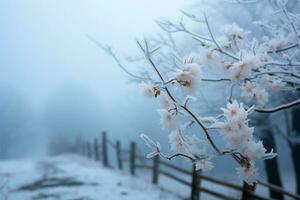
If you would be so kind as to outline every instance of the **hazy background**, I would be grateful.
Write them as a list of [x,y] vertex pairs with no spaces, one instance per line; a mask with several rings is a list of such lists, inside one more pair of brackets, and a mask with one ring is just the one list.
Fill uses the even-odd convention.
[[102,42],[112,44],[118,49],[120,54],[136,51],[135,37],[154,32],[158,30],[154,20],[160,17],[170,18],[180,14],[179,9],[186,5],[189,1],[177,0],[113,0],[109,1],[95,0],[2,0],[0,4],[0,118],[0,135],[1,145],[0,158],[44,155],[48,141],[55,136],[62,135],[72,138],[79,134],[84,137],[95,136],[102,130],[108,130],[110,135],[115,138],[135,138],[140,132],[150,130],[161,130],[158,121],[154,105],[149,100],[146,107],[145,100],[139,92],[135,92],[138,88],[133,84],[127,84],[128,79],[112,60],[85,37],[87,33]]
[[[114,45],[120,55],[135,55],[138,50],[134,38],[154,33],[160,30],[154,20],[160,18],[180,19],[180,9],[202,10],[208,12],[208,16],[213,16],[218,21],[213,21],[211,25],[216,28],[225,19],[237,21],[241,26],[248,26],[247,22],[255,20],[255,12],[261,12],[258,8],[249,13],[243,12],[241,6],[234,9],[225,9],[225,7],[216,7],[215,11],[197,2],[197,7],[192,7],[192,1],[180,0],[113,0],[109,1],[97,0],[0,0],[0,159],[8,159],[28,157],[39,157],[47,154],[49,142],[59,138],[75,139],[79,134],[82,138],[89,139],[100,136],[101,130],[107,130],[110,139],[120,139],[124,141],[137,140],[140,133],[144,132],[156,139],[161,138],[163,144],[167,145],[167,137],[162,131],[157,113],[158,105],[153,100],[144,98],[136,84],[130,84],[127,77],[116,65],[113,60],[87,38],[87,34],[92,36],[100,42]],[[279,157],[284,176],[288,176],[292,168],[288,149],[284,141],[279,138]],[[233,167],[231,162],[225,165],[218,165],[221,169]],[[261,9],[265,10],[265,15],[269,14],[262,5]],[[237,13],[240,17],[234,18]],[[212,173],[218,172],[217,168]],[[216,163],[224,161],[220,159]]]

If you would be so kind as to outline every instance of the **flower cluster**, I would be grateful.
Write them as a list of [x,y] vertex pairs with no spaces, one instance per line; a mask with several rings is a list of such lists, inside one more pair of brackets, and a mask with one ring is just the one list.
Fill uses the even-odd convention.
[[[152,48],[150,44],[145,41],[145,48],[140,42],[139,44],[155,73],[155,77],[151,77],[152,85],[144,85],[144,95],[151,97],[159,97],[162,109],[158,110],[161,117],[160,121],[164,129],[168,131],[168,137],[171,149],[174,155],[181,156],[193,162],[197,170],[210,171],[213,167],[211,159],[217,156],[230,155],[238,164],[237,173],[240,178],[250,184],[257,180],[258,170],[255,166],[256,159],[270,159],[278,155],[271,150],[268,154],[262,142],[254,137],[254,127],[249,126],[249,113],[254,112],[275,112],[297,104],[287,103],[283,106],[276,106],[266,109],[269,99],[274,99],[271,92],[284,90],[296,92],[299,88],[299,51],[294,50],[300,46],[297,37],[291,36],[291,32],[299,34],[294,26],[299,26],[300,23],[291,23],[290,19],[281,20],[275,25],[260,23],[260,27],[271,28],[265,36],[260,35],[264,32],[259,32],[259,39],[256,32],[248,32],[234,23],[223,27],[221,36],[215,34],[206,17],[203,21],[207,28],[208,35],[190,32],[182,22],[177,26],[173,23],[162,23],[161,26],[166,26],[164,30],[169,30],[171,37],[173,33],[182,31],[193,37],[199,49],[194,52],[181,52],[175,47],[176,40],[162,43],[162,52],[156,60],[151,52],[159,52],[160,48],[156,46]],[[202,106],[204,101],[211,106],[209,111],[214,110],[210,103],[217,98],[216,92],[212,90],[211,100],[198,91],[203,88],[203,92],[211,89],[210,85],[206,86],[204,82],[220,84],[219,90],[229,91],[227,96],[222,96],[227,102],[227,107],[221,109],[224,113],[213,113],[211,117],[201,116],[205,111],[199,109],[198,105]],[[201,136],[207,140],[203,141],[187,133],[189,128],[195,125],[200,129]],[[210,134],[213,130],[218,130],[224,143],[221,147],[214,142],[215,138]],[[150,156],[161,154],[158,145],[143,137],[148,146],[155,150]],[[196,55],[192,60],[181,62],[182,53]],[[191,94],[196,95],[203,95],[202,101],[189,102]],[[207,153],[204,144],[209,145],[213,153]],[[192,19],[197,19],[194,15],[186,15]],[[164,69],[161,64],[168,65]],[[289,23],[281,25],[282,21]],[[241,103],[242,99],[247,106]],[[215,112],[221,112],[217,108]],[[172,52],[168,52],[171,48]]]
[[244,85],[243,83],[242,89],[241,96],[247,100],[248,101],[252,101],[257,104],[260,105],[265,105],[268,101],[268,94],[265,89],[254,85],[254,84],[248,81]]
[[237,168],[239,176],[245,181],[251,184],[256,180],[257,172],[255,165],[254,159],[260,159],[264,158],[267,159],[272,158],[277,155],[271,151],[270,153],[266,153],[266,150],[263,145],[261,141],[255,142],[253,136],[254,128],[248,126],[248,115],[251,109],[247,110],[243,107],[243,104],[233,101],[232,103],[228,103],[226,108],[222,109],[225,117],[225,121],[219,123],[221,133],[226,143],[226,147],[230,149],[238,152],[242,155],[240,163],[241,167]]
[[251,77],[252,71],[253,70],[254,70],[261,66],[262,63],[258,55],[252,55],[247,53],[241,60],[234,63],[230,69],[230,75],[232,80],[235,81],[242,81],[246,79]]

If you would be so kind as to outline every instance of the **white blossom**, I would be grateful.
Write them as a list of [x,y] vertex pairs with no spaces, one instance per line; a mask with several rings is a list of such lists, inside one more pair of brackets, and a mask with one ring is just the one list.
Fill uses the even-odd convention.
[[203,159],[201,159],[195,162],[195,166],[196,170],[202,170],[203,172],[207,172],[214,168],[214,166],[212,162],[207,158]]
[[171,145],[171,150],[176,153],[183,152],[185,152],[184,142],[183,139],[178,130],[174,130],[176,131],[172,131],[168,136],[169,140],[170,147]]
[[255,91],[255,96],[254,100],[256,101],[258,105],[264,105],[268,102],[269,96],[265,89],[263,88],[257,88]]
[[239,104],[235,99],[232,103],[228,102],[227,104],[227,108],[222,108],[220,109],[224,112],[224,116],[228,119],[226,120],[235,121],[241,121],[246,119],[248,114],[244,107],[242,103]]
[[[241,128],[237,129],[233,129],[232,131],[227,134],[223,134],[223,138],[225,139],[226,143],[226,147],[232,149],[242,149],[252,140],[253,136],[253,128],[251,127],[246,126],[248,125],[243,124]],[[240,126],[235,126],[238,127]]]
[[177,71],[176,75],[176,79],[180,84],[184,86],[184,87],[188,92],[192,92],[196,90],[200,80],[200,71],[198,66],[192,63],[187,63],[183,65],[183,67],[179,70]]
[[142,83],[141,85],[142,87],[144,96],[147,97],[151,98],[152,97],[157,97],[157,94],[158,96],[160,92],[158,88],[146,83]]
[[172,102],[170,98],[166,95],[164,94],[165,95],[161,95],[160,100],[160,101],[162,108],[167,109],[169,109],[172,104]]
[[226,24],[223,28],[223,32],[224,31],[226,37],[230,40],[242,39],[243,38],[244,30],[241,28],[235,23],[227,25]]
[[263,83],[267,86],[266,87],[272,90],[277,91],[285,87],[287,85],[284,83],[282,78],[268,75],[265,75],[261,78],[263,79]]
[[202,48],[200,52],[200,61],[203,65],[212,66],[219,65],[217,64],[221,61],[220,60],[218,56],[214,50],[209,48]]
[[242,149],[251,141],[253,137],[253,133],[254,129],[252,127],[248,127],[248,119],[247,121],[248,112],[244,109],[243,104],[239,104],[235,99],[232,103],[227,103],[227,108],[222,108],[225,118],[226,116],[226,121],[224,122],[219,122],[217,125],[220,129],[222,135],[226,143],[226,147],[232,149]]
[[250,82],[248,81],[242,86],[242,90],[241,95],[243,97],[248,101],[253,101],[257,104],[260,105],[265,105],[268,101],[268,94],[266,90],[264,88],[256,86]]
[[157,111],[159,112],[157,113],[159,113],[161,117],[160,121],[161,123],[165,128],[167,130],[171,131],[176,129],[177,127],[177,116],[176,114],[165,109],[161,109]]
[[279,36],[281,37],[277,37],[271,40],[266,43],[267,49],[267,50],[271,51],[275,51],[283,47],[285,43],[285,40],[283,36]]
[[250,141],[246,146],[244,150],[244,155],[245,155],[250,158],[252,159],[255,158],[259,159],[263,157],[265,155],[266,151],[266,150],[263,145],[262,141],[254,142],[255,141]]
[[256,167],[255,169],[254,162],[252,162],[250,166],[243,166],[236,168],[238,176],[243,180],[249,184],[252,184],[256,182],[258,174],[258,171]]
[[262,63],[259,56],[255,56],[250,54],[246,54],[241,60],[236,62],[230,67],[230,71],[231,79],[234,81],[239,81],[244,80],[251,77],[252,70],[255,69],[256,69],[261,66]]

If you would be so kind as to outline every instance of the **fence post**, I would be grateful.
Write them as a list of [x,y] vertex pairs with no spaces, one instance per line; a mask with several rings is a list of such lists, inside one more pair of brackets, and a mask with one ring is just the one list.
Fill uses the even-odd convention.
[[130,171],[131,175],[135,175],[135,167],[136,151],[136,144],[135,142],[131,142],[130,145]]
[[100,160],[99,153],[99,144],[97,139],[94,139],[94,150],[95,160],[98,161]]
[[198,189],[198,188],[200,184],[200,179],[198,175],[198,172],[197,172],[195,164],[193,164],[192,182],[191,189],[191,200],[198,200],[200,195],[200,193]]
[[255,185],[256,187],[255,183],[254,185],[250,185],[245,182],[243,183],[243,187],[242,198],[240,199],[245,200],[251,200],[255,198],[252,198],[249,192],[249,191],[253,191],[254,193],[255,189]]
[[87,155],[90,160],[92,157],[92,152],[91,145],[89,141],[88,140],[86,144],[87,146],[86,145],[87,151]]
[[107,136],[105,131],[103,131],[102,134],[102,146],[101,144],[102,148],[102,155],[103,165],[104,167],[108,167],[109,164],[108,163],[107,147]]
[[121,144],[119,140],[118,139],[116,143],[116,147],[117,161],[119,170],[122,170],[123,168],[122,160],[121,153]]
[[156,155],[153,160],[153,164],[152,175],[152,183],[156,185],[158,184],[159,176],[159,157],[160,156]]

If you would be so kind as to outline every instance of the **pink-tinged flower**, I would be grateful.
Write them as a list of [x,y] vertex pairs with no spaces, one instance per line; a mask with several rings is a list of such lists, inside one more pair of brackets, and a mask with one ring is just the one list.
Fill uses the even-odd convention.
[[274,76],[272,76],[266,75],[262,77],[263,81],[263,82],[266,86],[268,88],[272,90],[277,91],[285,87],[286,85],[281,78]]
[[214,168],[214,166],[212,162],[211,162],[209,158],[205,158],[195,162],[196,171],[197,170],[202,170],[203,172],[207,172]]
[[269,96],[267,92],[264,88],[256,88],[254,98],[255,102],[259,105],[264,105],[268,102],[269,98]]
[[230,71],[231,79],[234,81],[239,81],[244,80],[251,77],[251,75],[252,69],[256,69],[260,67],[262,64],[262,63],[259,56],[250,54],[249,53],[245,55],[244,55],[242,59],[239,61],[234,63],[230,69]]
[[248,101],[252,100],[252,97],[253,99],[255,88],[254,90],[255,86],[250,82],[248,81],[242,86],[241,90],[242,88],[241,96],[245,98]]
[[259,105],[263,105],[267,103],[268,101],[268,95],[267,91],[263,88],[256,86],[250,82],[246,82],[242,87],[242,89],[241,96],[247,100],[248,101],[253,101],[257,104]]
[[171,131],[176,129],[178,125],[177,124],[177,115],[174,113],[172,113],[165,109],[162,109],[158,110],[158,111],[161,117],[160,121],[162,125],[163,125],[165,129]]
[[235,99],[232,103],[228,102],[227,104],[227,108],[220,108],[222,109],[227,120],[232,121],[242,121],[246,119],[248,114],[246,110],[244,108],[242,102],[240,105]]
[[283,36],[279,37],[278,37],[271,40],[266,43],[267,49],[269,51],[275,51],[282,48],[285,44],[285,40]]
[[253,159],[254,158],[260,159],[261,158],[265,155],[266,151],[266,150],[263,145],[262,141],[257,142],[251,141],[246,145],[246,146],[243,152],[245,153],[243,154],[249,158]]
[[159,88],[155,87],[152,86],[146,83],[142,83],[143,92],[144,96],[151,98],[152,97],[157,97],[160,93],[160,92]]
[[160,100],[160,102],[163,108],[165,109],[169,109],[172,104],[172,102],[170,98],[168,97],[170,96],[165,95],[161,95]]
[[252,127],[244,126],[242,129],[233,131],[231,134],[223,135],[224,139],[226,142],[226,147],[230,149],[243,149],[247,144],[248,143],[252,140],[253,136],[253,129]]
[[243,180],[249,184],[252,184],[256,182],[258,174],[258,172],[257,168],[254,167],[254,162],[252,162],[250,166],[245,166],[236,168],[238,176]]
[[241,28],[235,23],[227,25],[226,24],[223,28],[224,32],[226,37],[230,40],[242,39],[244,34],[244,30]]
[[177,71],[176,75],[176,79],[188,92],[192,92],[196,90],[200,80],[200,72],[197,65],[190,63],[186,63],[181,69]]
[[216,52],[209,48],[203,48],[200,53],[200,60],[203,65],[212,66],[213,66],[220,62],[220,60],[217,54],[216,53]]
[[222,71],[227,72],[232,66],[233,65],[224,61],[220,61],[218,64],[219,67]]
[[181,135],[180,135],[179,131],[175,130],[176,131],[172,131],[168,136],[169,140],[170,147],[171,145],[171,150],[175,153],[180,153],[178,152],[184,153],[185,151],[184,142]]

